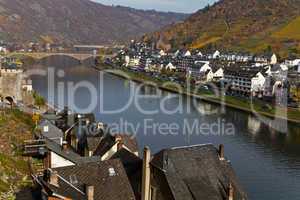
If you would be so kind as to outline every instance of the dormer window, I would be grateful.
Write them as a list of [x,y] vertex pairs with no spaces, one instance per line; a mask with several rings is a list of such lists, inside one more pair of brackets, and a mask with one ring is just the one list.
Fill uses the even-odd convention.
[[76,175],[70,175],[69,179],[70,177],[70,182],[73,186],[74,185],[78,184],[78,180]]

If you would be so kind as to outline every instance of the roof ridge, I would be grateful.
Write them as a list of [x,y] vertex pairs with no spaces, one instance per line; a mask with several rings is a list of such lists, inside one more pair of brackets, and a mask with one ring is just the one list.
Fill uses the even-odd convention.
[[174,147],[170,148],[170,150],[174,150],[187,148],[198,147],[206,146],[213,145],[212,143],[207,143],[205,144],[199,144],[195,145],[185,146]]

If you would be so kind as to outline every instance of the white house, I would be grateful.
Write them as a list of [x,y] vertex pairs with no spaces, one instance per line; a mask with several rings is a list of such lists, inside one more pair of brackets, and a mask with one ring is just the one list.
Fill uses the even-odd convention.
[[249,97],[250,96],[255,96],[262,97],[265,86],[266,79],[261,72],[255,70],[249,71],[250,70],[234,69],[225,69],[224,72],[224,78],[222,79],[224,84],[224,87],[228,87],[227,93],[232,94],[236,94],[245,96]]
[[51,168],[66,167],[69,166],[73,166],[76,164],[70,161],[70,160],[63,157],[59,155],[52,151],[51,150],[49,155],[50,159],[49,166]]
[[162,50],[159,52],[160,56],[165,56],[167,54]]
[[200,72],[207,72],[209,69],[211,72],[212,69],[208,63],[205,63],[202,67],[201,65]]
[[294,67],[295,66],[300,65],[300,59],[295,59],[293,62]]
[[217,49],[213,55],[213,59],[215,59],[219,57],[220,57],[220,53]]
[[125,57],[125,65],[128,66],[130,61],[130,58],[127,54]]
[[166,64],[166,69],[169,70],[176,70],[176,66],[175,66],[170,62],[167,66]]
[[273,65],[277,64],[277,58],[276,54],[273,54],[270,61],[270,64]]
[[213,77],[213,78],[218,80],[223,78],[224,76],[224,72],[223,68],[220,68],[214,72]]
[[214,78],[214,74],[212,70],[209,70],[207,74],[206,75],[206,81],[209,82],[213,80]]
[[201,57],[203,56],[202,52],[200,50],[197,55]]
[[286,60],[285,63],[290,66],[298,66],[300,63],[300,59],[296,59],[294,60]]
[[256,96],[255,93],[263,91],[266,79],[265,78],[261,72],[258,72],[255,77],[254,76],[251,80],[251,91],[253,96]]
[[140,58],[138,57],[133,57],[125,56],[125,63],[126,67],[134,67],[139,65],[140,63]]
[[208,67],[210,68],[206,68],[207,70],[205,71],[199,72],[203,74],[204,72],[206,77],[203,79],[206,79],[207,82],[210,82],[214,80],[219,80],[223,78],[224,74],[224,70],[221,68],[220,68],[214,72],[212,69],[213,68]]
[[0,46],[0,52],[2,52],[6,54],[7,52],[7,48],[5,47]]
[[188,49],[184,55],[184,57],[188,57],[191,56],[191,53]]

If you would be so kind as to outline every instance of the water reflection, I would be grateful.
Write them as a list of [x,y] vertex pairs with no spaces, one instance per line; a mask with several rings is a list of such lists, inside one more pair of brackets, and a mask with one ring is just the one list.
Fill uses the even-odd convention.
[[261,127],[261,123],[258,119],[251,115],[249,115],[248,118],[248,129],[251,133],[255,135],[259,132]]
[[[145,85],[137,94],[155,96],[159,94],[160,98],[154,99],[141,98],[139,102],[140,106],[145,109],[152,109],[160,107],[162,98],[168,97],[173,97],[166,100],[164,106],[169,110],[176,109],[180,103],[184,108],[181,113],[171,114],[166,114],[160,110],[155,114],[145,115],[138,110],[136,106],[132,104],[123,112],[116,114],[106,114],[99,112],[99,107],[103,106],[106,110],[120,108],[130,99],[130,95],[131,89],[137,90],[139,84],[127,81],[117,77],[107,74],[101,78],[98,72],[91,69],[73,67],[79,64],[71,60],[67,61],[63,60],[48,60],[42,65],[48,65],[66,69],[66,77],[60,81],[72,81],[76,83],[83,80],[88,80],[92,82],[98,90],[98,94],[89,95],[87,91],[83,89],[79,89],[72,100],[79,106],[85,106],[88,101],[92,98],[98,98],[100,94],[104,97],[94,112],[95,112],[97,119],[109,123],[119,122],[121,118],[133,124],[141,124],[137,137],[141,146],[149,145],[154,152],[166,147],[205,143],[212,143],[217,145],[221,143],[225,144],[225,149],[226,155],[231,161],[242,183],[249,193],[250,199],[260,200],[273,199],[289,200],[292,199],[299,199],[300,193],[300,129],[299,125],[293,124],[288,124],[288,133],[284,134],[276,131],[267,124],[263,123],[256,117],[247,113],[228,108],[223,112],[219,106],[200,101],[196,101],[194,105],[192,99],[167,92],[154,89]],[[186,122],[191,123],[196,120],[200,124],[206,124],[211,125],[215,123],[233,124],[235,128],[235,135],[205,135],[197,134],[195,131],[190,134],[184,134],[180,131],[178,135],[162,135],[158,133],[155,135],[148,130],[145,135],[143,124],[145,119],[153,119],[152,123],[175,123],[179,125],[182,131]],[[35,77],[33,80],[34,88],[43,95],[47,96],[47,81],[41,77]],[[64,98],[69,98],[66,93],[63,93]],[[54,102],[59,102],[56,98]]]

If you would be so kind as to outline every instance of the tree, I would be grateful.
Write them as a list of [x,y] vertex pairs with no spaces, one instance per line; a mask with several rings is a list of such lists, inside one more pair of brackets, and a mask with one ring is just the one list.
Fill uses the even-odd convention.
[[36,92],[34,92],[33,95],[34,101],[36,106],[40,107],[45,105],[46,103],[45,99],[43,99],[45,98],[41,96]]

